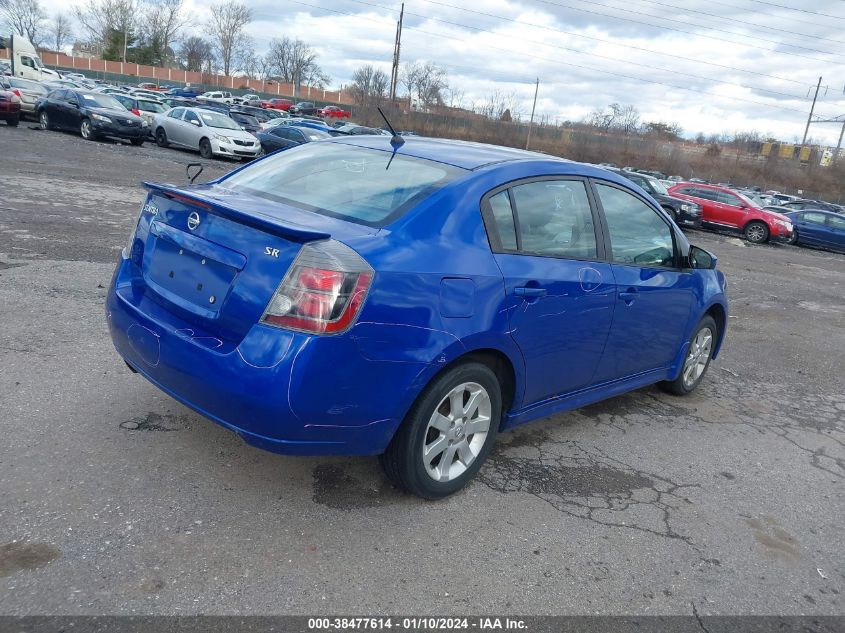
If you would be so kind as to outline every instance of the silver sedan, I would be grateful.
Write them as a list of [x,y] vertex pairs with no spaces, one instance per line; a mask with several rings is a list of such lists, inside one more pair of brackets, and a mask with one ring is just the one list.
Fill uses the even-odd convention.
[[161,147],[172,145],[198,151],[203,158],[210,158],[214,156],[225,156],[233,158],[254,158],[261,152],[261,145],[255,137],[241,128],[236,122],[224,114],[200,108],[177,107],[155,116],[154,127],[154,134],[157,144]]

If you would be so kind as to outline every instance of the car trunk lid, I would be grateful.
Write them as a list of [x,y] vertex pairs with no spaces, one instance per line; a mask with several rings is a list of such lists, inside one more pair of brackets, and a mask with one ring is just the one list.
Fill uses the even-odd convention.
[[337,239],[375,233],[373,229],[242,193],[235,193],[216,185],[181,187],[144,183],[150,192],[141,215],[132,250],[133,262],[140,267],[142,294],[164,307],[178,318],[177,323],[189,322],[206,335],[225,341],[238,342],[260,318],[266,306],[303,244],[333,237]]

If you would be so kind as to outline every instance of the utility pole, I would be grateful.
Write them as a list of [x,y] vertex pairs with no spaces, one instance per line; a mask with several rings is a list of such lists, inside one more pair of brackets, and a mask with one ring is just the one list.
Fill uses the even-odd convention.
[[815,92],[813,100],[807,122],[805,129],[804,135],[802,141],[802,147],[806,142],[810,125],[819,91],[822,78],[823,77],[819,77],[818,83]]
[[538,93],[539,83],[539,78],[537,78],[535,85],[535,92],[531,115],[528,127],[528,130],[525,148],[527,150],[529,147],[531,132],[532,127],[535,114],[536,105]]
[[391,103],[395,103],[397,89],[399,70],[402,28],[404,11],[404,1],[401,6],[400,15],[397,24],[394,51],[391,77],[390,94],[390,99]]
[[845,117],[843,117],[843,122],[837,146],[832,161],[834,164],[838,162],[839,155],[842,145],[843,140],[843,136],[845,136]]

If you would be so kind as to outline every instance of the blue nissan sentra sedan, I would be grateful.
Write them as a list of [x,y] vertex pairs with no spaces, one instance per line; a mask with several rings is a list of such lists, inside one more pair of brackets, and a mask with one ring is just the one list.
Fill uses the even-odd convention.
[[657,382],[680,396],[696,388],[722,344],[727,324],[725,281],[713,255],[691,244],[656,202],[630,181],[602,169],[515,149],[437,139],[360,136],[326,139],[267,156],[208,184],[183,186],[151,184],[128,245],[122,253],[107,298],[107,318],[114,345],[129,367],[181,402],[261,448],[287,454],[379,455],[387,475],[397,486],[427,499],[457,492],[478,471],[500,431]]

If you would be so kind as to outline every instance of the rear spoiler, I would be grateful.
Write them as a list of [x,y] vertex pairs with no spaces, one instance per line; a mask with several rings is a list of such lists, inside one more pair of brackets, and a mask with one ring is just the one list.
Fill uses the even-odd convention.
[[330,234],[301,226],[291,222],[284,222],[274,217],[254,212],[246,213],[220,203],[220,202],[204,196],[192,190],[186,190],[173,185],[143,182],[143,186],[150,191],[192,206],[207,210],[215,214],[296,242],[306,242],[330,239]]

